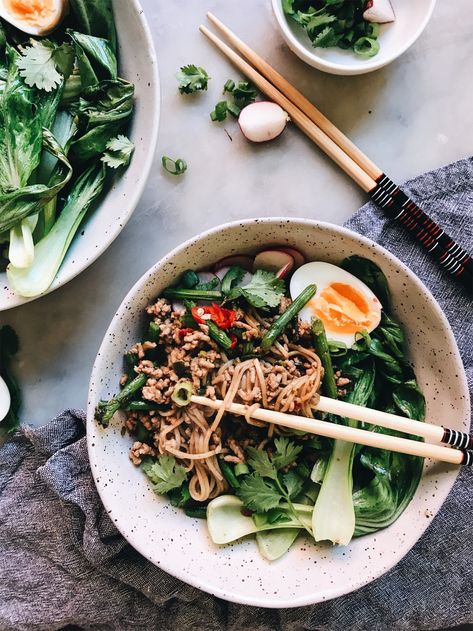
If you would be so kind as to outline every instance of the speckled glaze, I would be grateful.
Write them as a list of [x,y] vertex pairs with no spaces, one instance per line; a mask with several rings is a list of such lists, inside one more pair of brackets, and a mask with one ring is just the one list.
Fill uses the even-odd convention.
[[[149,29],[141,7],[137,0],[114,2],[114,13],[118,31],[120,75],[135,84],[135,111],[130,128],[129,135],[135,145],[133,158],[127,170],[117,175],[112,185],[101,203],[84,223],[76,235],[53,283],[45,293],[49,293],[68,282],[94,262],[109,246],[122,230],[132,214],[142,194],[152,163],[156,145],[159,121],[160,99],[158,70],[154,47]],[[36,299],[19,297],[9,289],[5,272],[0,274],[0,312]]]
[[107,430],[98,427],[93,419],[95,404],[102,398],[108,398],[117,391],[124,351],[140,338],[144,307],[185,269],[204,267],[231,253],[253,253],[266,244],[286,244],[301,249],[309,259],[338,263],[347,255],[358,254],[370,258],[382,268],[389,280],[395,312],[405,327],[412,361],[421,387],[426,395],[428,422],[463,430],[469,429],[469,398],[465,375],[456,344],[446,318],[427,289],[400,261],[372,241],[335,225],[303,219],[270,218],[228,224],[206,232],[175,249],[145,274],[129,292],[112,321],[99,350],[91,377],[88,407],[87,438],[93,476],[106,510],[122,534],[142,555],[161,568],[188,583],[223,599],[251,605],[280,608],[312,604],[351,592],[380,576],[398,562],[417,541],[441,506],[457,476],[458,468],[428,461],[416,496],[401,517],[386,530],[355,540],[348,547],[332,548],[301,537],[285,557],[273,563],[263,560],[252,538],[219,548],[210,541],[204,521],[189,518],[150,490],[144,475],[127,460],[131,437],[121,435],[119,419],[115,419]]

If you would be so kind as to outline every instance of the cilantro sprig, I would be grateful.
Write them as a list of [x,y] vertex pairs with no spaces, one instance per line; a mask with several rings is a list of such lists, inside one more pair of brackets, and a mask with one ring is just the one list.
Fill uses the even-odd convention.
[[38,41],[31,39],[31,45],[21,49],[17,62],[20,76],[22,76],[27,86],[50,92],[59,86],[63,80],[69,76],[72,70],[75,55],[73,49],[69,44],[65,43],[59,46],[48,40]]
[[104,163],[111,168],[117,169],[121,166],[126,166],[130,163],[131,156],[134,150],[134,144],[125,136],[120,134],[115,138],[113,138],[106,143],[106,150],[101,158]]
[[181,94],[190,94],[199,91],[207,90],[210,78],[206,70],[193,64],[189,64],[180,68],[179,72],[175,75],[179,84],[178,89]]
[[248,284],[241,286],[234,287],[227,296],[227,300],[232,300],[243,296],[250,305],[256,308],[277,307],[285,291],[284,281],[280,279],[272,272],[261,270],[257,270]]
[[165,494],[172,490],[180,487],[187,478],[187,474],[185,468],[177,463],[174,456],[166,455],[161,455],[156,461],[148,460],[144,461],[142,465],[142,469],[149,479],[155,492],[159,494]]
[[267,451],[250,447],[246,450],[248,466],[252,468],[253,472],[246,476],[241,483],[237,493],[245,507],[257,513],[266,513],[283,505],[295,519],[298,519],[292,503],[301,491],[305,480],[294,471],[290,470],[284,473],[280,471],[294,462],[302,450],[302,446],[297,444],[285,437],[275,438],[274,444],[275,450],[271,457]]

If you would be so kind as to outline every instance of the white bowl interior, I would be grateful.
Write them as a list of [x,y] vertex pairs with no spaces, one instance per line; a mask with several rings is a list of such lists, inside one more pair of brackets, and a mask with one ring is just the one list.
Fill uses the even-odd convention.
[[368,59],[359,58],[353,51],[336,48],[314,48],[305,30],[284,14],[282,7],[282,0],[272,0],[274,12],[281,31],[290,48],[303,60],[317,68],[335,74],[362,74],[380,68],[395,59],[414,43],[426,26],[435,5],[435,0],[417,0],[413,2],[407,2],[403,0],[390,0],[396,16],[395,22],[381,25],[379,39],[381,47],[377,55]]
[[383,269],[389,279],[395,312],[404,325],[416,374],[427,400],[428,422],[464,430],[469,428],[469,398],[463,366],[450,328],[438,305],[427,290],[401,262],[374,243],[345,229],[308,220],[264,219],[231,224],[209,231],[174,250],[141,278],[122,303],[104,338],[94,366],[90,384],[87,431],[89,452],[94,479],[105,507],[121,532],[140,553],[155,564],[184,581],[227,600],[267,607],[287,607],[311,604],[350,592],[379,576],[401,559],[419,538],[441,506],[456,477],[458,468],[427,462],[424,476],[414,499],[400,518],[386,530],[355,540],[346,548],[330,548],[302,539],[280,560],[271,564],[260,557],[253,539],[222,547],[215,546],[210,540],[204,522],[190,518],[151,491],[143,474],[128,461],[131,438],[120,434],[120,422],[116,418],[106,431],[93,421],[94,408],[100,398],[108,398],[117,391],[124,351],[140,338],[143,308],[185,269],[204,267],[231,253],[253,253],[265,244],[286,244],[298,247],[311,259],[338,263],[347,255],[358,254],[370,258]]
[[[130,137],[135,145],[134,155],[128,169],[116,176],[112,185],[102,200],[80,228],[73,241],[58,273],[47,293],[51,292],[69,281],[81,272],[102,254],[119,234],[135,209],[145,185],[152,164],[157,138],[160,105],[158,73],[154,47],[143,12],[137,0],[132,0],[125,2],[114,2],[114,10],[119,42],[119,75],[135,84],[135,110],[129,132]],[[0,273],[0,311],[31,301],[15,294],[9,289],[5,273]]]

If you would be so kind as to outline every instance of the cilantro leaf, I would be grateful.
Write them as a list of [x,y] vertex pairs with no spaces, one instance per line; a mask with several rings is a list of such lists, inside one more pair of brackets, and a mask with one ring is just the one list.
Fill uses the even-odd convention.
[[179,92],[182,94],[188,94],[203,90],[207,90],[209,77],[204,68],[191,64],[179,68],[181,70],[175,75],[179,83]]
[[248,509],[260,512],[266,512],[279,506],[280,502],[284,497],[276,487],[272,484],[266,481],[256,473],[252,473],[243,480],[237,493],[243,503]]
[[277,470],[269,457],[268,453],[264,450],[259,450],[253,447],[248,447],[246,451],[248,456],[247,461],[249,465],[253,468],[256,473],[263,477],[267,477],[276,480],[277,478]]
[[134,150],[134,145],[125,135],[119,135],[115,138],[113,138],[107,142],[105,151],[101,158],[102,161],[108,166],[115,169],[121,166],[126,166],[130,163],[131,156]]
[[245,274],[245,270],[239,265],[231,266],[223,278],[221,282],[221,292],[225,295],[229,294],[232,288],[238,285],[242,280]]
[[63,78],[56,68],[55,55],[56,46],[47,40],[39,41],[31,40],[32,45],[23,49],[20,56],[17,61],[20,75],[24,78],[26,85],[50,92],[54,89],[59,86]]
[[278,469],[283,468],[293,462],[302,450],[302,446],[296,444],[285,437],[279,437],[274,440],[276,450],[272,460],[273,465]]
[[165,455],[161,455],[157,461],[145,461],[142,465],[143,470],[150,480],[154,491],[159,494],[164,494],[173,489],[180,487],[187,477],[187,474],[183,466],[177,464],[174,456]]
[[229,296],[229,300],[243,295],[248,303],[256,308],[273,307],[278,306],[281,298],[284,294],[285,288],[284,282],[280,279],[272,272],[261,270],[257,270],[248,284],[234,289]]
[[283,484],[287,492],[290,499],[293,500],[301,491],[304,484],[304,481],[295,471],[291,470],[283,475]]

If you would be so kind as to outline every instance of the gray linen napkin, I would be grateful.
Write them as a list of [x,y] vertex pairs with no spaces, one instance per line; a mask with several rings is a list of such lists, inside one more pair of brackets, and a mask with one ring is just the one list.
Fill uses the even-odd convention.
[[[469,553],[473,546],[473,532],[470,523],[473,512],[473,471],[464,469],[442,509],[420,541],[398,565],[380,579],[349,595],[316,606],[276,611],[236,605],[219,600],[186,585],[150,564],[124,541],[102,507],[90,475],[84,435],[84,413],[68,410],[41,429],[23,428],[0,450],[0,631],[53,630],[69,625],[88,630],[219,630],[364,631],[431,630],[473,622],[473,570]],[[471,389],[473,384],[472,303],[463,290],[443,274],[394,222],[387,220],[382,213],[369,202],[346,225],[383,244],[412,268],[434,293],[450,321],[459,344]],[[468,250],[473,249],[473,160],[465,160],[412,180],[407,186],[412,196]]]

